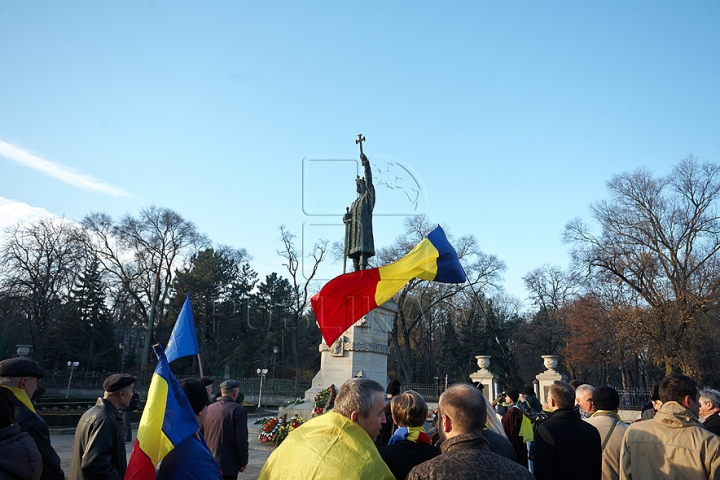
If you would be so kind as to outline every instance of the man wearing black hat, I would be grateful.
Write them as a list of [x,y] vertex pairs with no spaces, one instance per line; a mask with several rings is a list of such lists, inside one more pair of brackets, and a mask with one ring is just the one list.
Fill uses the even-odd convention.
[[614,388],[607,386],[601,386],[593,391],[593,401],[595,412],[586,422],[597,428],[602,440],[602,480],[618,480],[620,473],[620,456],[623,436],[628,427],[617,414],[620,400],[619,395]]
[[222,472],[224,479],[236,479],[238,474],[246,469],[248,462],[248,445],[247,414],[244,408],[236,402],[239,393],[240,381],[229,379],[221,383],[220,388],[222,395],[207,408],[202,428],[209,447]]
[[201,377],[203,378],[198,379],[203,385],[206,390],[209,401],[210,400],[212,399],[212,385],[214,382],[214,380],[206,377]]
[[25,358],[13,358],[0,361],[0,385],[10,390],[15,397],[15,423],[19,425],[22,432],[27,432],[34,441],[42,457],[43,465],[41,480],[64,480],[65,475],[61,467],[60,458],[51,445],[49,432],[46,422],[35,411],[30,399],[31,399],[37,387],[38,380],[44,377],[44,371],[32,360]]
[[127,465],[126,452],[124,443],[120,411],[128,407],[133,396],[134,384],[138,378],[125,374],[115,374],[106,378],[103,384],[104,392],[103,398],[98,398],[97,403],[82,416],[77,426],[74,439],[69,480],[91,480],[95,479],[120,480],[124,477]]
[[508,409],[503,416],[502,421],[503,428],[515,451],[516,461],[524,467],[528,467],[528,463],[527,448],[523,437],[519,434],[524,416],[522,411],[517,404],[519,397],[519,392],[516,388],[506,392],[505,400],[508,405]]
[[[202,435],[199,430],[172,449],[162,460],[157,473],[156,480],[171,480],[197,478],[209,480],[222,480],[222,475],[220,469],[209,449]],[[209,403],[206,388],[200,380],[187,379],[179,382],[182,389],[188,399],[200,426],[203,425],[206,407]]]

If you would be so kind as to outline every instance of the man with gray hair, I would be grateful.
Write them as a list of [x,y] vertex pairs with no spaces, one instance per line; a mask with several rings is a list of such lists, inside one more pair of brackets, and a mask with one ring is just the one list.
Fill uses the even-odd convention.
[[133,395],[134,387],[137,377],[125,374],[115,374],[106,378],[103,384],[104,394],[80,419],[76,428],[73,444],[69,480],[121,480],[126,472],[127,462],[125,445],[122,428],[120,410],[128,407]]
[[205,416],[202,431],[209,449],[220,467],[224,480],[236,480],[239,473],[243,472],[247,467],[249,455],[248,446],[247,412],[237,401],[239,394],[240,382],[233,379],[227,379],[220,384],[220,390],[221,396],[205,410]]
[[517,463],[495,453],[491,452],[483,432],[487,417],[487,410],[482,391],[469,384],[455,384],[443,392],[439,400],[438,415],[438,432],[442,441],[440,455],[413,468],[408,475],[407,480],[429,480],[454,479],[477,480],[503,480],[532,479],[533,477],[528,470]]
[[382,459],[373,442],[379,434],[382,424],[386,422],[384,397],[385,389],[376,381],[365,378],[355,378],[344,382],[336,398],[333,410],[312,419],[295,429],[269,457],[258,476],[260,480],[283,480],[289,478],[299,478],[304,480],[334,478],[373,480],[394,479],[393,475]]
[[37,446],[42,459],[42,469],[41,480],[65,480],[65,475],[61,467],[60,458],[52,446],[48,427],[44,419],[37,414],[31,400],[37,388],[38,380],[44,377],[44,371],[32,360],[25,358],[19,357],[0,361],[0,386],[12,392],[15,398],[15,422],[20,428],[21,432],[27,432]]
[[720,392],[713,389],[705,389],[700,391],[699,401],[700,401],[699,415],[702,419],[703,425],[707,430],[717,435],[720,435]]
[[588,384],[582,384],[577,387],[575,391],[575,402],[578,407],[582,419],[589,419],[595,412],[595,408],[593,402],[593,395],[595,388]]

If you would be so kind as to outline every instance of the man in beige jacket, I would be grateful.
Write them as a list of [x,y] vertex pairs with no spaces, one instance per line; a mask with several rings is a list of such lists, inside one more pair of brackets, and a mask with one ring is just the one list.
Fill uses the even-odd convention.
[[614,388],[607,386],[601,386],[593,391],[593,401],[595,412],[586,421],[597,428],[600,434],[602,449],[602,480],[618,480],[620,472],[620,456],[623,437],[628,427],[618,416],[619,396]]
[[706,430],[698,421],[699,403],[699,390],[695,381],[688,377],[680,374],[672,374],[665,377],[660,384],[659,391],[660,398],[663,403],[652,420],[635,423],[629,427],[624,437],[621,454],[621,479],[635,480],[669,478],[681,478],[685,480],[720,479],[720,437]]

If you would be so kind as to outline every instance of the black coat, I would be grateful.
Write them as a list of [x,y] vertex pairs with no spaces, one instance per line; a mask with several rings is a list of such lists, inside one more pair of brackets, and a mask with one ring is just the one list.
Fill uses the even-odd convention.
[[381,456],[397,480],[404,480],[413,467],[433,458],[440,453],[440,449],[430,444],[413,442],[405,440],[378,449]]
[[96,405],[89,409],[81,418],[76,429],[73,446],[69,480],[123,480],[127,465],[126,452],[121,423],[121,414],[111,402],[103,398],[98,398]]
[[582,420],[578,411],[573,409],[561,409],[554,412],[551,417],[538,426],[534,441],[535,452],[534,463],[534,473],[537,480],[562,480],[567,479],[600,480],[602,475],[602,459],[601,440],[598,430],[592,425]]
[[720,435],[720,412],[715,412],[706,418],[703,422],[703,426],[709,431],[717,435]]
[[15,423],[19,425],[22,432],[27,432],[35,443],[40,453],[43,463],[41,480],[65,480],[65,475],[61,467],[61,460],[51,444],[48,426],[42,417],[28,409],[23,403],[16,399],[15,410]]

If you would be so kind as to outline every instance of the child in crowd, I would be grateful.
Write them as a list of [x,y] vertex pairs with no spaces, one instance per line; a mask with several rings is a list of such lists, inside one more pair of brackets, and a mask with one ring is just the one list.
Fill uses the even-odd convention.
[[399,427],[390,439],[388,446],[379,449],[380,454],[383,459],[397,479],[404,479],[413,467],[439,455],[439,449],[431,444],[430,439],[424,428],[428,414],[428,408],[423,398],[415,391],[409,390],[391,399],[391,410],[393,422]]

